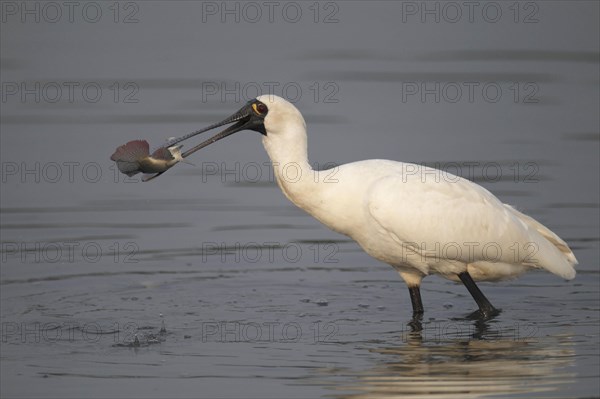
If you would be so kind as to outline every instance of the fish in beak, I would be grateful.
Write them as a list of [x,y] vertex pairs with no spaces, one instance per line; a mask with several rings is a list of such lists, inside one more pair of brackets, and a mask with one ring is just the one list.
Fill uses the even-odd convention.
[[116,161],[118,170],[130,177],[140,173],[144,173],[142,181],[147,181],[152,179],[163,173],[179,162],[183,160],[181,152],[181,145],[174,145],[167,147],[160,147],[151,154],[149,150],[149,143],[145,140],[134,140],[118,147],[112,155],[111,160]]
[[[143,181],[148,181],[158,176],[186,158],[195,152],[228,136],[243,130],[253,130],[265,135],[264,119],[268,111],[267,105],[256,99],[250,101],[234,114],[220,122],[211,125],[207,127],[174,139],[170,139],[150,155],[148,142],[144,140],[134,140],[117,148],[110,159],[117,163],[119,171],[129,176],[144,172]],[[182,153],[180,143],[199,134],[229,124],[233,124],[219,133]]]

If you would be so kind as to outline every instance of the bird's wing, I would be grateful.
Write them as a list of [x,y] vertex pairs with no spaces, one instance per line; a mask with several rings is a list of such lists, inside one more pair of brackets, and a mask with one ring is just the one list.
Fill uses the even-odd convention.
[[483,187],[462,178],[446,174],[435,176],[435,169],[427,168],[423,173],[408,175],[400,173],[385,176],[373,183],[367,193],[366,204],[369,214],[378,225],[382,233],[390,235],[397,243],[410,243],[410,247],[428,256],[447,257],[450,252],[454,260],[469,263],[484,261],[513,264],[524,264],[534,267],[541,267],[568,279],[573,278],[575,273],[563,247],[569,248],[559,237],[531,218],[517,212],[511,207],[505,205]]
[[368,210],[372,218],[383,228],[405,242],[411,242],[443,245],[454,242],[479,242],[485,239],[503,237],[513,219],[500,201],[485,189],[459,177],[454,181],[422,179],[404,175],[391,175],[378,180],[369,188],[367,202]]

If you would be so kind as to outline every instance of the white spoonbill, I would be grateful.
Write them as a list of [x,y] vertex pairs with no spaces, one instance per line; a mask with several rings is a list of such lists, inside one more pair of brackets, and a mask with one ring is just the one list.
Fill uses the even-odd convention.
[[475,300],[483,317],[490,317],[499,313],[478,288],[475,281],[495,281],[513,278],[530,269],[544,269],[567,280],[574,279],[577,260],[567,244],[553,232],[532,218],[503,203],[486,189],[468,180],[435,169],[413,164],[378,159],[355,162],[338,166],[331,180],[332,170],[319,171],[312,169],[307,156],[307,136],[304,118],[295,106],[282,98],[272,95],[262,95],[251,101],[229,118],[192,134],[196,134],[226,124],[235,123],[220,133],[184,153],[184,157],[205,146],[241,130],[253,130],[261,133],[264,146],[271,160],[278,185],[289,200],[331,229],[354,239],[366,253],[396,269],[409,288],[414,316],[424,313],[419,288],[423,277],[434,274],[463,283]]

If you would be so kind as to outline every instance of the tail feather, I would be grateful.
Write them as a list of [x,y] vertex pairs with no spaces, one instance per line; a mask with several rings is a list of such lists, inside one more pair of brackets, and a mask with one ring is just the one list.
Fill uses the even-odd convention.
[[560,276],[569,280],[574,278],[576,274],[574,267],[579,263],[566,242],[549,229],[534,219],[518,211],[511,206],[505,204],[508,209],[519,219],[529,227],[541,235],[549,245],[543,245],[547,248],[540,247],[538,252],[534,257],[540,260],[539,265]]

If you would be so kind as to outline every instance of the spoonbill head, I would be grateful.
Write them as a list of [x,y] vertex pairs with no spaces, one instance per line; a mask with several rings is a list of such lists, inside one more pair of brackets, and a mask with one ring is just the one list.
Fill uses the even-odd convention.
[[466,179],[420,165],[379,159],[361,161],[342,165],[327,171],[314,170],[308,162],[306,125],[303,116],[294,105],[282,98],[272,95],[263,95],[249,102],[232,116],[199,132],[227,124],[232,124],[219,134],[184,153],[184,157],[209,144],[242,130],[253,130],[261,133],[264,146],[272,162],[278,185],[289,200],[331,229],[352,238],[372,257],[394,267],[408,286],[414,315],[423,314],[420,287],[422,279],[432,274],[463,283],[476,301],[481,316],[489,317],[499,313],[476,285],[476,281],[496,281],[514,278],[528,270],[543,269],[567,280],[574,278],[577,260],[567,244],[548,228],[532,218],[503,203],[486,189]]

